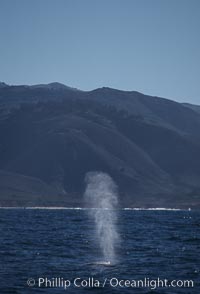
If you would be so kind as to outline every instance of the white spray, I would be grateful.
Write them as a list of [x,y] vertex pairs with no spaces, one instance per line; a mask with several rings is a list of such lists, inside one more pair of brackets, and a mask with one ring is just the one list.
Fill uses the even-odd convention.
[[89,172],[86,176],[86,181],[87,187],[84,196],[87,204],[94,208],[90,210],[90,214],[95,220],[97,239],[100,245],[103,255],[105,262],[109,264],[115,262],[115,245],[119,242],[119,237],[116,228],[116,223],[117,217],[115,209],[118,203],[117,187],[109,175],[101,172]]

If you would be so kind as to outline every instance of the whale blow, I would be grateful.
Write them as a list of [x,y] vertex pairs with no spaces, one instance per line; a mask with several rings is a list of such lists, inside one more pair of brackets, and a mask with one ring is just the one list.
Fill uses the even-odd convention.
[[116,226],[117,216],[115,209],[117,207],[118,201],[117,186],[109,175],[105,173],[99,172],[88,172],[85,179],[86,183],[86,189],[84,195],[85,201],[93,207],[89,212],[95,223],[96,232],[97,240],[102,251],[103,257],[105,261],[110,264],[115,261],[116,257],[115,250],[115,246],[119,240],[119,237]]

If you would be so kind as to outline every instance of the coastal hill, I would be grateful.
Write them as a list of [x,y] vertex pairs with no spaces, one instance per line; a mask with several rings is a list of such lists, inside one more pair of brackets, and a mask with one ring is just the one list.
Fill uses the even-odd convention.
[[135,91],[123,91],[105,87],[89,91],[83,91],[57,83],[43,84],[31,86],[23,85],[13,87],[0,82],[0,206],[68,206],[73,207],[84,206],[83,195],[85,188],[84,179],[88,171],[102,171],[108,173],[118,185],[119,191],[119,204],[123,207],[145,207],[200,208],[200,106],[188,104],[183,104],[162,98],[149,96]]

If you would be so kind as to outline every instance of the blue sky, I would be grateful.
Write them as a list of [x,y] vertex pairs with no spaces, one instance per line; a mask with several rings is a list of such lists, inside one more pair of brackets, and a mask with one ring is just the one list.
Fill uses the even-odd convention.
[[200,1],[195,0],[90,0],[0,0],[0,80],[10,84],[26,84],[47,83],[56,81],[85,90],[89,90],[99,87],[105,86],[127,90],[136,90],[147,94],[200,104]]

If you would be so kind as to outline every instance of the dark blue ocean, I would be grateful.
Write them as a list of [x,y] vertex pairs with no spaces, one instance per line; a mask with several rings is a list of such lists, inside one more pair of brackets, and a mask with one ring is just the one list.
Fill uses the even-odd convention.
[[[102,254],[96,237],[94,221],[88,216],[88,210],[72,210],[0,209],[0,293],[20,294],[25,293],[167,293],[171,294],[183,293],[187,294],[200,293],[200,211],[149,211],[121,210],[117,211],[117,229],[121,240],[116,246],[116,262],[110,266],[95,264],[102,259]],[[155,282],[151,282],[152,287],[134,287],[134,281],[146,279],[146,282],[159,279],[167,279],[170,286],[155,288]],[[180,287],[183,280],[193,280],[194,287]],[[92,278],[100,283],[99,287],[90,284]],[[170,283],[175,280],[179,282],[179,287],[172,287]],[[50,281],[38,286],[39,278]],[[63,288],[62,281],[67,281],[69,287]],[[131,281],[124,286],[125,280]],[[113,284],[109,285],[111,279]]]

